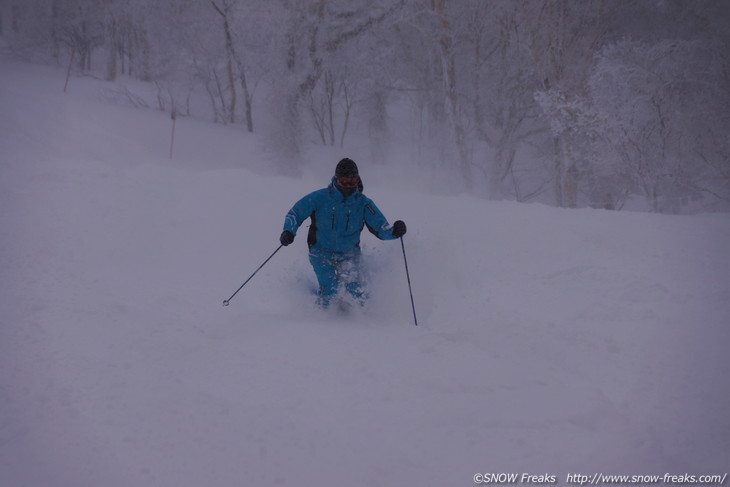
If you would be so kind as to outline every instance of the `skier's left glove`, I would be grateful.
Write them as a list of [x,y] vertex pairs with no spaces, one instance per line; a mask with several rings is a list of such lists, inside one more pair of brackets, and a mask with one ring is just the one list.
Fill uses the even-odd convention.
[[406,232],[407,231],[406,226],[406,225],[403,221],[399,220],[394,222],[393,227],[392,234],[394,238],[399,238],[403,236]]

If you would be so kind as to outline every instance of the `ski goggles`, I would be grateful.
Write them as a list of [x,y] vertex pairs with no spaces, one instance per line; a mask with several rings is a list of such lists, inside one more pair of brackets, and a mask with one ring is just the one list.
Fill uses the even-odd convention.
[[338,176],[337,180],[341,187],[352,188],[356,187],[359,180],[359,176],[355,175],[356,176]]

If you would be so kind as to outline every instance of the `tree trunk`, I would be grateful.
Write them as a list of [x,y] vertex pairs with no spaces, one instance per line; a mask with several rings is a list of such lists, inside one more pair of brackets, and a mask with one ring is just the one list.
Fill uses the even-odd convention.
[[554,171],[553,169],[555,188],[555,202],[558,207],[563,207],[564,205],[563,180],[564,174],[564,158],[565,154],[562,145],[562,141],[560,137],[555,137],[554,140]]
[[575,165],[571,164],[565,172],[563,187],[564,205],[568,208],[577,208],[578,184],[578,171]]
[[116,43],[112,43],[112,44],[109,48],[107,66],[107,70],[106,81],[112,82],[116,81],[117,75],[117,50]]
[[373,95],[368,104],[369,117],[368,124],[368,133],[370,145],[371,155],[373,162],[382,162],[386,157],[388,150],[388,135],[387,116],[386,95],[384,91],[378,91]]
[[459,108],[457,88],[456,70],[453,49],[452,28],[446,16],[445,8],[446,0],[434,0],[433,6],[441,29],[438,44],[441,61],[442,77],[444,88],[444,100],[446,113],[459,159],[459,166],[463,177],[463,181],[467,189],[471,187],[472,182],[471,167],[471,156],[467,146],[466,131],[462,122]]
[[244,96],[244,103],[245,115],[247,130],[250,134],[254,132],[252,101],[253,96],[249,89],[247,81],[246,76],[242,63],[239,62],[239,74],[242,88]]
[[226,41],[226,53],[228,58],[226,68],[230,93],[229,103],[227,108],[228,112],[228,121],[233,124],[235,121],[235,114],[237,101],[237,97],[234,70],[234,64],[236,64],[236,55],[229,23],[229,18],[230,6],[224,2],[223,10],[213,1],[210,2],[223,19],[224,34]]

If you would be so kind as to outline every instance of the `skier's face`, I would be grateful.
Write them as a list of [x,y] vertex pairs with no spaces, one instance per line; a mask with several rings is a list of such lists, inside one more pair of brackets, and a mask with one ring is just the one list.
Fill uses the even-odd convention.
[[356,188],[359,178],[357,175],[344,175],[346,176],[341,176],[337,178],[338,183],[341,187],[346,188]]

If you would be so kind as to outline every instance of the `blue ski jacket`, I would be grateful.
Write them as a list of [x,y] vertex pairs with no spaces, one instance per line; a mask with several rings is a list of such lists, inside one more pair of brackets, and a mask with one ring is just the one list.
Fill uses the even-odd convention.
[[360,243],[360,234],[365,227],[381,240],[393,240],[392,227],[373,201],[364,195],[359,188],[347,197],[335,187],[334,176],[329,186],[306,195],[297,202],[286,215],[283,230],[287,230],[296,236],[297,231],[306,218],[311,218],[307,241],[310,250],[320,250],[337,253],[346,253],[355,252]]

